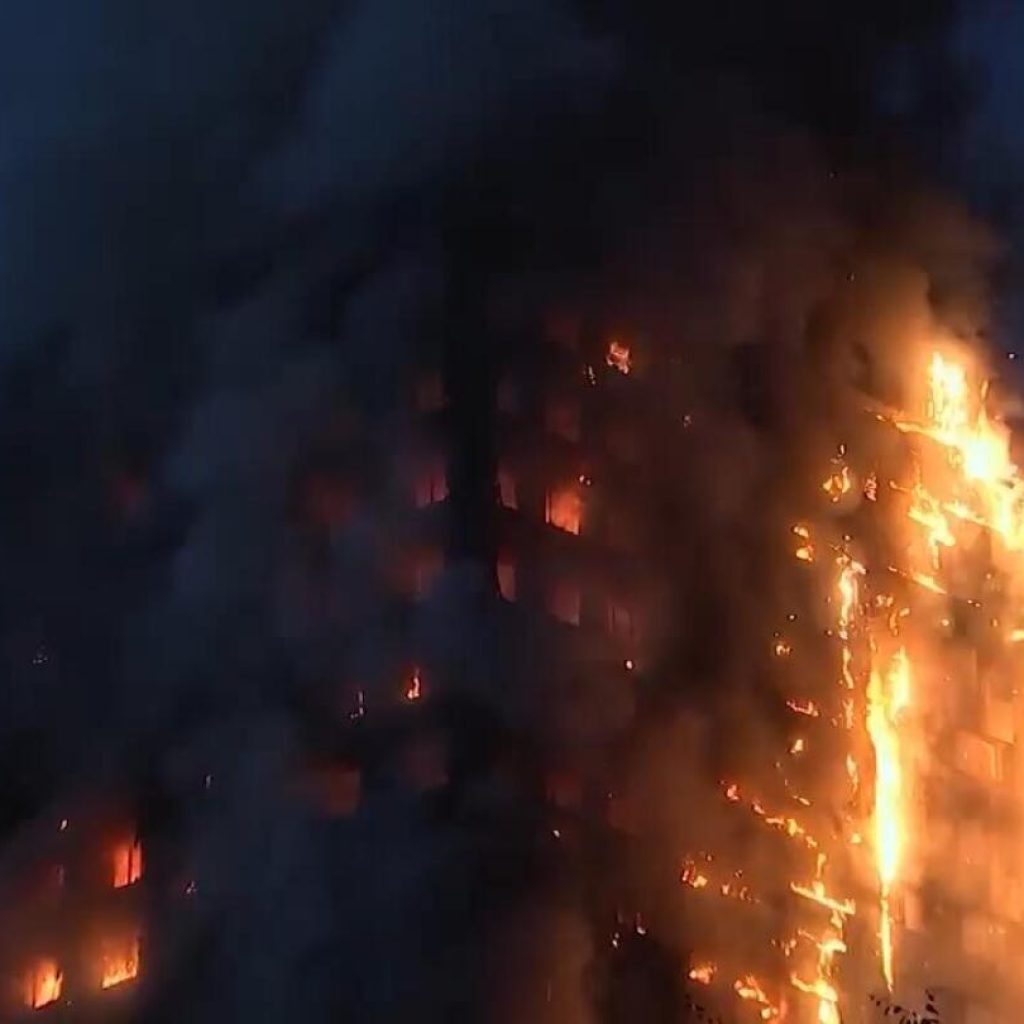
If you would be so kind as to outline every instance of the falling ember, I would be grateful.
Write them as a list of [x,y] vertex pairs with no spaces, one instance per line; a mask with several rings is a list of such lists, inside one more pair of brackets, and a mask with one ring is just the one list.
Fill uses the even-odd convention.
[[125,943],[106,947],[103,953],[101,971],[101,988],[108,989],[120,985],[133,979],[138,975],[140,942],[137,935]]
[[874,843],[881,898],[881,918],[880,937],[883,975],[891,992],[893,984],[893,953],[891,907],[891,892],[899,870],[905,843],[904,799],[900,744],[899,718],[910,703],[910,667],[905,651],[901,648],[893,657],[884,680],[877,670],[872,670],[868,691],[867,727],[875,753]]
[[24,985],[24,1004],[33,1009],[39,1009],[55,1002],[62,996],[63,977],[55,960],[43,959],[38,962],[26,973]]
[[122,888],[133,884],[139,880],[142,876],[143,861],[141,844],[136,840],[120,844],[113,850],[113,878],[112,883],[114,888]]
[[421,675],[419,667],[414,667],[408,682],[405,692],[405,700],[413,702],[420,700],[423,692]]
[[616,339],[611,339],[606,355],[606,364],[625,376],[631,372],[631,352],[630,347]]

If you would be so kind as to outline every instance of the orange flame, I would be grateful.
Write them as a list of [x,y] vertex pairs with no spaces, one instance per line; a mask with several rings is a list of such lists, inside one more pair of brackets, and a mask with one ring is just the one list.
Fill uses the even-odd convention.
[[49,1005],[60,999],[63,985],[63,977],[56,961],[47,958],[39,961],[26,973],[23,992],[25,1005],[35,1010]]
[[421,699],[423,692],[422,681],[419,667],[414,667],[408,682],[405,692],[405,697],[407,701],[414,702]]
[[897,878],[905,846],[904,787],[901,759],[899,721],[901,715],[910,703],[910,667],[905,651],[901,648],[893,657],[884,681],[876,669],[872,670],[868,690],[867,728],[875,751],[875,786],[874,843],[881,894],[881,922],[880,935],[883,975],[891,992],[893,983],[893,944],[890,900],[893,885]]
[[113,850],[113,877],[112,882],[114,888],[122,888],[134,884],[142,877],[143,863],[142,848],[137,839],[133,841],[121,843]]
[[120,985],[133,979],[139,974],[139,963],[140,941],[137,935],[125,943],[107,945],[103,952],[101,964],[101,988],[107,989]]
[[606,355],[606,364],[624,375],[629,375],[631,371],[631,351],[629,346],[616,339],[612,339],[609,344]]

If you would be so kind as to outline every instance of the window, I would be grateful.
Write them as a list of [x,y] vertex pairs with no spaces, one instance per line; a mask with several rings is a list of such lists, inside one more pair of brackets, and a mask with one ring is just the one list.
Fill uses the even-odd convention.
[[579,346],[581,327],[581,321],[579,316],[571,311],[561,310],[552,310],[545,316],[544,329],[545,338],[549,341],[574,352]]
[[961,731],[956,735],[955,758],[956,767],[979,781],[986,782],[995,782],[1001,778],[999,751],[997,745],[969,732]]
[[634,624],[632,610],[627,604],[615,599],[609,599],[607,607],[608,630],[612,635],[625,640],[633,640],[634,632]]
[[444,501],[448,495],[448,488],[446,468],[444,459],[438,455],[430,458],[422,465],[415,486],[415,503],[417,507],[421,508]]
[[510,375],[505,375],[499,380],[497,395],[497,403],[499,411],[509,414],[516,414],[519,410],[519,392],[516,381]]
[[508,601],[515,601],[517,596],[516,585],[516,566],[510,555],[500,555],[497,565],[497,575],[499,591],[502,598]]
[[607,431],[607,444],[609,452],[615,457],[622,461],[633,464],[639,460],[640,450],[639,440],[635,430],[623,424],[619,423],[609,427]]
[[444,383],[441,374],[435,370],[421,374],[416,383],[416,405],[420,412],[432,412],[441,409],[445,403]]
[[569,485],[555,490],[549,490],[546,497],[545,520],[548,524],[569,533],[576,535],[580,533],[582,514],[582,499],[576,486]]
[[546,414],[546,426],[548,431],[570,441],[579,441],[581,432],[579,403],[575,399],[553,396],[548,399]]
[[122,888],[133,884],[141,878],[143,861],[141,844],[136,840],[126,841],[115,846],[112,856],[112,883],[114,888]]
[[580,621],[581,599],[579,586],[573,582],[565,581],[555,581],[550,588],[548,598],[548,607],[551,614],[562,622],[573,625],[578,625]]
[[498,474],[498,486],[500,503],[504,508],[518,509],[518,501],[516,480],[509,468],[501,467]]
[[443,558],[439,549],[429,548],[417,552],[414,565],[414,590],[417,598],[425,597],[432,589],[443,566]]

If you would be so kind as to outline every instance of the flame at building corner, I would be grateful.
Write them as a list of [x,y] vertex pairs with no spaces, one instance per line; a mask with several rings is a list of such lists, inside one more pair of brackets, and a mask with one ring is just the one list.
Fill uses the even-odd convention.
[[893,657],[884,678],[874,667],[871,672],[868,688],[867,727],[875,755],[874,832],[875,855],[880,887],[880,938],[883,974],[888,988],[892,990],[894,978],[893,961],[893,930],[891,906],[892,891],[900,869],[905,843],[905,825],[903,769],[901,764],[900,717],[910,703],[910,668],[906,652],[901,647]]

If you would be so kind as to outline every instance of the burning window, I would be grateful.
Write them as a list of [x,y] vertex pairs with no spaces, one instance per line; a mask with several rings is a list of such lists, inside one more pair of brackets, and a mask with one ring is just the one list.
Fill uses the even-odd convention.
[[132,980],[139,974],[140,938],[137,933],[123,938],[105,940],[101,949],[100,972],[100,984],[103,989],[112,988]]
[[501,555],[497,564],[497,573],[499,592],[506,601],[516,601],[516,566],[510,555]]
[[580,407],[578,401],[567,397],[551,396],[548,401],[546,411],[546,426],[548,431],[570,441],[579,441],[581,432],[580,417]]
[[502,506],[511,509],[518,509],[518,499],[516,479],[508,467],[500,467],[498,475],[498,481],[499,499]]
[[578,488],[574,485],[568,485],[558,489],[549,490],[546,497],[545,520],[548,524],[569,533],[577,535],[580,533],[583,503]]
[[516,414],[519,410],[519,389],[515,380],[510,375],[504,375],[499,382],[497,392],[497,403],[499,411],[509,414]]
[[122,888],[133,884],[141,878],[143,865],[142,848],[138,840],[121,842],[114,848],[112,858],[112,883],[114,888]]
[[445,403],[445,391],[442,375],[437,370],[421,374],[416,383],[416,406],[422,412],[432,412],[442,409]]
[[415,484],[415,503],[418,508],[422,508],[444,501],[448,495],[448,486],[445,460],[439,455],[435,455],[427,460],[422,466]]
[[23,997],[25,1005],[33,1009],[39,1009],[57,1001],[61,997],[63,977],[56,961],[49,958],[43,958],[32,965],[26,973],[24,980]]
[[573,582],[563,580],[554,582],[549,589],[548,600],[548,609],[554,617],[567,624],[578,625],[580,621],[581,597],[579,586]]

